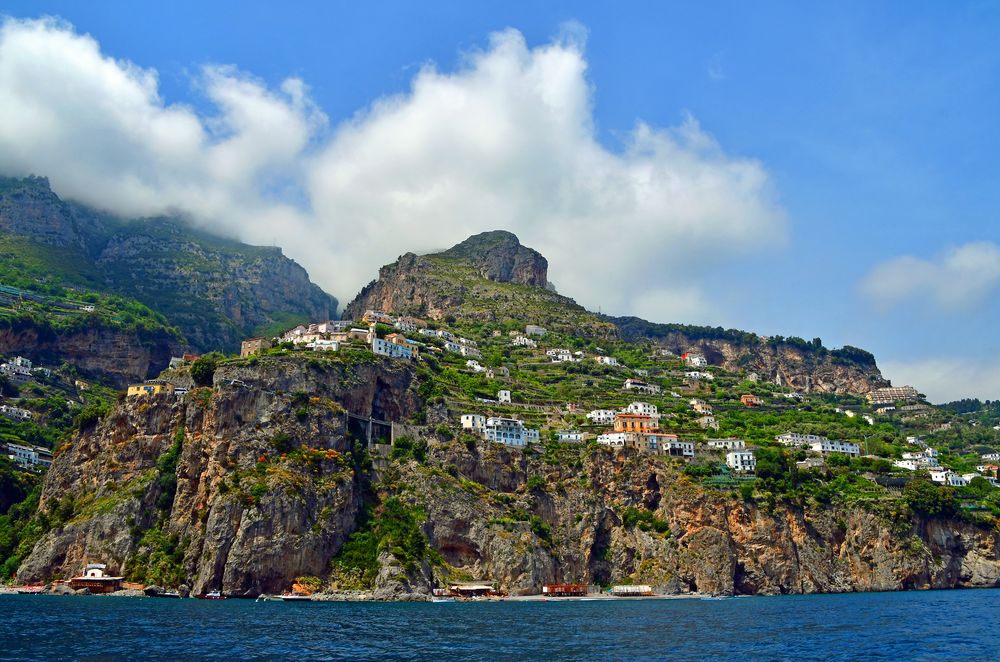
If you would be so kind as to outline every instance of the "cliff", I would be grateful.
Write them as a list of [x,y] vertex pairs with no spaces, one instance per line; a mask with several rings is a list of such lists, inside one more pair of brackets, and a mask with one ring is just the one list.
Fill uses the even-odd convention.
[[621,331],[622,338],[630,342],[649,341],[678,355],[689,352],[703,355],[709,363],[734,372],[756,372],[762,380],[772,381],[802,391],[812,391],[842,394],[863,394],[888,384],[879,371],[874,356],[868,352],[852,347],[829,350],[817,340],[810,342],[795,338],[763,338],[755,334],[737,330],[676,324],[658,324],[632,317],[605,317]]
[[45,320],[32,318],[12,320],[0,318],[0,353],[7,355],[20,355],[47,365],[58,365],[65,361],[76,367],[87,377],[100,379],[119,388],[124,388],[128,383],[155,376],[166,368],[172,355],[177,353],[181,346],[178,338],[162,329],[132,328],[120,325],[103,323],[98,320],[88,320],[70,327],[54,327]]
[[0,239],[12,244],[4,256],[18,267],[18,287],[46,289],[56,284],[80,290],[128,296],[163,314],[171,324],[178,327],[195,351],[235,350],[243,338],[271,327],[286,327],[303,321],[325,319],[335,315],[339,302],[310,281],[306,271],[276,248],[251,246],[198,230],[181,218],[123,219],[58,198],[44,178],[32,177],[24,179],[0,178]]
[[[677,459],[581,445],[512,449],[453,434],[435,423],[454,417],[440,402],[425,409],[419,396],[425,379],[409,363],[385,361],[360,353],[331,357],[270,356],[226,364],[216,371],[213,389],[198,389],[177,400],[171,396],[126,400],[94,428],[83,431],[61,450],[46,478],[40,508],[43,518],[69,513],[37,542],[17,574],[25,582],[70,575],[85,561],[99,559],[137,580],[190,582],[196,592],[216,588],[237,596],[284,590],[298,576],[316,576],[332,590],[361,587],[374,598],[426,597],[433,586],[460,579],[492,580],[512,594],[533,593],[549,582],[646,583],[671,593],[766,594],[1000,586],[1000,550],[996,531],[955,519],[921,517],[896,501],[849,502],[744,501],[736,493],[703,488],[682,472]],[[358,446],[344,412],[403,423],[422,411],[430,425],[405,427],[393,448]]]

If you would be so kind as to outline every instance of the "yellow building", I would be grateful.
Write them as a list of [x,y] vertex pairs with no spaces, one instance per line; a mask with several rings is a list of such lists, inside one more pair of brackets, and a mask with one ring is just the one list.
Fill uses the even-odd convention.
[[174,388],[172,384],[159,380],[152,380],[141,384],[129,385],[127,392],[128,397],[138,396],[155,395],[166,393],[173,394]]

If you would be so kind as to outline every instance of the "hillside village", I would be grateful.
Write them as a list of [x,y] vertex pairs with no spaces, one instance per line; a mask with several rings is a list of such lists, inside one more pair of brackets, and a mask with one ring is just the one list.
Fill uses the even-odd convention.
[[[246,359],[271,350],[329,352],[364,350],[393,360],[430,361],[477,379],[477,393],[456,393],[450,404],[462,408],[450,423],[489,442],[521,447],[546,441],[561,443],[592,443],[610,448],[629,448],[679,459],[712,472],[714,485],[752,483],[756,475],[758,447],[789,449],[800,472],[854,461],[867,468],[875,461],[882,484],[899,486],[920,475],[943,486],[965,488],[978,479],[990,487],[999,487],[997,451],[943,457],[921,436],[904,432],[932,411],[913,386],[878,388],[861,399],[797,392],[763,380],[757,373],[734,375],[709,365],[705,357],[695,352],[677,354],[650,346],[639,361],[620,359],[601,347],[578,349],[565,346],[579,340],[530,324],[521,329],[491,329],[475,340],[423,319],[369,310],[358,320],[334,320],[298,325],[275,337],[244,340],[239,357]],[[607,393],[591,387],[585,401],[555,402],[520,391],[517,376],[524,371],[538,372],[546,364],[567,369],[570,375],[588,365],[596,367]],[[766,437],[712,436],[720,431],[736,431],[734,412],[750,426],[756,416],[766,417],[769,412],[802,412],[803,424],[788,423],[788,430]],[[816,432],[815,414],[821,408],[844,417],[847,439]],[[187,387],[173,387],[161,379],[129,387],[129,395],[157,394],[169,386],[176,395],[187,393]],[[483,360],[485,350],[490,358],[503,357],[504,361]],[[190,363],[177,358],[172,367]]]

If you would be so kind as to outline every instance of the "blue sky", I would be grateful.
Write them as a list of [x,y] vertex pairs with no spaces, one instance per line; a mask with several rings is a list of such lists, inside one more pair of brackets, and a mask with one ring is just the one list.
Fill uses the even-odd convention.
[[[469,54],[502,52],[523,63],[554,42],[580,54],[590,109],[574,116],[593,129],[595,171],[610,181],[638,163],[605,163],[629,151],[639,122],[677,138],[657,160],[696,155],[695,173],[721,173],[725,181],[702,192],[734,201],[728,206],[695,205],[675,212],[717,232],[719,251],[707,239],[687,242],[683,231],[671,230],[641,258],[651,266],[623,277],[617,286],[634,292],[646,287],[663,291],[631,302],[589,283],[559,259],[564,226],[541,227],[551,217],[572,218],[565,209],[530,220],[529,202],[513,206],[512,229],[553,259],[552,281],[590,307],[670,321],[717,324],[862,346],[875,352],[888,376],[898,383],[912,382],[937,400],[961,396],[1000,397],[1000,345],[993,330],[1000,317],[996,294],[1000,279],[1000,188],[996,118],[1000,117],[1000,7],[994,3],[833,3],[815,8],[793,3],[477,3],[243,3],[7,2],[4,12],[15,20],[57,16],[65,22],[52,30],[93,37],[102,56],[156,73],[154,106],[188,108],[217,139],[242,131],[238,120],[214,126],[222,98],[250,78],[264,97],[291,78],[305,84],[307,102],[288,92],[283,98],[302,128],[286,139],[303,143],[294,154],[273,146],[266,156],[285,163],[261,195],[315,208],[302,218],[299,210],[276,209],[257,225],[220,220],[220,229],[256,241],[269,234],[343,300],[399,251],[393,244],[357,263],[342,262],[361,275],[348,280],[289,238],[293,227],[334,233],[333,243],[349,241],[344,217],[364,202],[320,202],[315,182],[353,172],[351,159],[372,159],[370,145],[400,134],[397,126],[420,108],[375,122],[379,100],[403,106],[429,63],[442,77],[478,69]],[[437,232],[430,217],[413,214],[418,236],[443,246],[462,239],[447,232],[489,229],[466,217]],[[184,208],[186,183],[154,195],[157,204]],[[185,210],[210,222],[225,215],[224,203],[208,202]],[[517,31],[526,48],[501,49],[491,36],[508,28]],[[52,185],[64,195],[94,187],[55,173]],[[648,215],[634,221],[638,238],[661,227]],[[505,166],[547,158],[531,151],[503,158]],[[737,225],[725,221],[739,204],[755,208]],[[362,175],[376,196],[384,169]],[[400,211],[383,205],[358,212],[380,218]],[[240,71],[205,74],[205,65],[230,65]],[[16,175],[20,163],[9,155],[0,168]],[[26,149],[0,140],[0,156]],[[572,72],[541,79],[573,85]],[[124,150],[113,159],[116,165],[141,157]],[[462,89],[470,95],[482,90],[471,75]],[[615,208],[603,199],[583,216]],[[322,162],[306,173],[291,161]],[[691,117],[699,128],[693,134],[680,130]],[[716,142],[707,152],[698,146],[706,136]],[[72,153],[86,155],[93,145],[77,145]],[[207,202],[225,197],[198,190]],[[501,216],[484,216],[482,223],[499,224]],[[46,167],[45,161],[30,161],[32,171]]]

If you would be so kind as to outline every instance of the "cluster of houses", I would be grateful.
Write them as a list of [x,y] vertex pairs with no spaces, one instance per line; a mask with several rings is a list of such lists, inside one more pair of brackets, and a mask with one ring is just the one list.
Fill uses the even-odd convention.
[[20,467],[24,469],[30,470],[46,468],[52,464],[53,454],[51,450],[42,447],[11,442],[7,442],[4,447],[7,456]]
[[830,439],[824,436],[794,432],[787,432],[775,437],[776,441],[787,446],[806,448],[821,454],[840,453],[855,457],[860,456],[860,446],[854,443]]
[[26,358],[19,356],[13,358],[0,364],[0,375],[4,376],[14,383],[25,383],[33,379],[36,374],[40,374],[47,377],[52,373],[48,368],[34,367],[32,361]]

